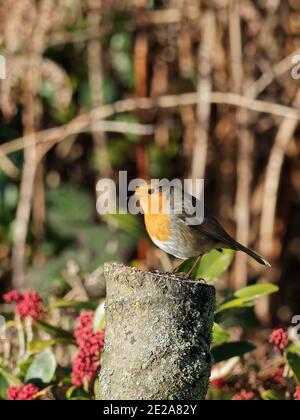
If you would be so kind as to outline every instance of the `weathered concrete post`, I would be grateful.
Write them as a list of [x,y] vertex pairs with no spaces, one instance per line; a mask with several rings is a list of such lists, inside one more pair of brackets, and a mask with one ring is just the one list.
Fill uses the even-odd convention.
[[137,399],[144,400],[201,400],[205,398],[208,388],[211,366],[210,348],[215,304],[215,288],[197,281],[187,280],[179,274],[145,272],[118,264],[107,264],[104,269],[107,283],[105,352],[100,375],[100,382],[98,399],[117,400]]

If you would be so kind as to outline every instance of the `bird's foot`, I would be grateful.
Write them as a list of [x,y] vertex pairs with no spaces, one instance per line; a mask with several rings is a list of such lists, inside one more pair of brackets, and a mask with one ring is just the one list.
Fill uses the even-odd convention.
[[185,262],[184,260],[183,262],[182,262],[174,267],[170,272],[174,274],[174,273],[178,273],[179,269],[182,267]]

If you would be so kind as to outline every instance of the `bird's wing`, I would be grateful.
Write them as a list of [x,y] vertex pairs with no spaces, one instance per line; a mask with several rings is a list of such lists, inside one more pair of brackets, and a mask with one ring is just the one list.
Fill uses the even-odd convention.
[[[234,247],[234,242],[235,242],[219,223],[218,220],[211,215],[207,207],[201,204],[200,200],[190,195],[185,193],[185,195],[188,195],[187,200],[183,200],[182,205],[182,213],[178,215],[184,223],[190,226],[190,228],[197,231],[222,244]],[[196,209],[196,205],[200,210],[202,205],[202,209],[199,216],[194,216],[194,224],[190,225],[191,214],[193,209]]]
[[208,218],[207,214],[202,224],[196,227],[199,230],[207,235],[211,238],[216,240],[221,244],[227,245],[234,248],[234,241],[230,236],[223,228],[220,224],[214,217],[210,216]]

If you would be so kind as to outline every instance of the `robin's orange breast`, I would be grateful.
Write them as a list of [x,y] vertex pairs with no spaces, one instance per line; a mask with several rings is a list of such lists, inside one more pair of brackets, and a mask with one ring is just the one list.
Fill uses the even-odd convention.
[[145,223],[147,231],[151,238],[161,242],[168,242],[171,238],[171,217],[166,214],[145,214]]

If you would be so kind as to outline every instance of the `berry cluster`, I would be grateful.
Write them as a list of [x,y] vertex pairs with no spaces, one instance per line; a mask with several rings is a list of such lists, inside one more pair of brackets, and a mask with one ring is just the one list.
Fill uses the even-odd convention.
[[25,386],[13,386],[9,388],[8,387],[7,394],[8,400],[33,400],[34,396],[38,393],[38,389],[35,385],[31,384],[29,384]]
[[23,319],[28,317],[32,319],[33,323],[40,319],[43,314],[43,301],[40,295],[33,291],[26,291],[22,294],[15,290],[9,292],[2,297],[6,303],[12,303],[16,304],[16,313]]
[[82,386],[86,381],[90,382],[95,377],[100,365],[100,353],[103,349],[104,345],[104,330],[99,331],[97,332],[93,331],[93,312],[84,312],[77,318],[78,326],[75,330],[74,334],[79,350],[72,365],[72,383],[76,386]]
[[282,328],[274,329],[270,336],[269,341],[269,343],[274,345],[274,348],[277,350],[284,350],[288,346],[289,342],[288,332]]
[[240,392],[236,394],[233,398],[233,400],[238,401],[250,401],[254,400],[255,396],[255,395],[252,391],[242,390]]

